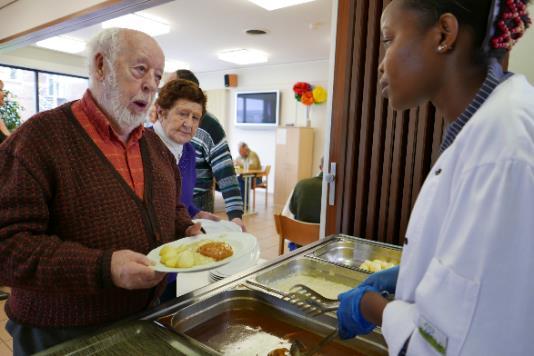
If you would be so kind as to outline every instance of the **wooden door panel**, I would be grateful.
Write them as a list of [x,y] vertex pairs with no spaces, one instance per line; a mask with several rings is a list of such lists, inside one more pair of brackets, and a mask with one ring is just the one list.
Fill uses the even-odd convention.
[[326,234],[343,233],[380,241],[402,244],[410,213],[418,193],[431,165],[439,155],[439,144],[443,135],[444,121],[429,103],[405,112],[395,112],[390,108],[377,87],[378,79],[378,66],[383,55],[383,50],[380,39],[380,17],[383,9],[391,0],[340,0],[338,5],[338,24],[336,38],[336,52],[331,133],[330,162],[337,162],[335,205],[327,207]]

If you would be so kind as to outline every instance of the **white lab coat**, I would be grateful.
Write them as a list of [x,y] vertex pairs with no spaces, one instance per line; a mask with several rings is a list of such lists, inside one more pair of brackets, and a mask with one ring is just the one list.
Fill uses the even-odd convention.
[[407,355],[440,355],[419,332],[420,327],[440,345],[446,347],[446,356],[530,355],[534,352],[534,221],[534,89],[523,76],[514,75],[499,85],[457,136],[453,144],[441,155],[429,174],[416,201],[406,234],[408,241],[403,250],[395,301],[388,304],[384,312],[382,330],[388,344],[390,355],[397,355],[407,338],[411,335]]

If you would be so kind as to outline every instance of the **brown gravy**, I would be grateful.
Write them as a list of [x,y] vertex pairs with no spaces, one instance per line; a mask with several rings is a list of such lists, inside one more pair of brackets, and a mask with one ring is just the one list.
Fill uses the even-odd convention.
[[[238,343],[244,338],[252,334],[261,332],[268,333],[282,339],[291,340],[297,339],[308,349],[313,347],[324,337],[290,324],[264,312],[249,310],[229,310],[185,332],[188,335],[218,351],[222,352],[228,345]],[[324,347],[319,355],[334,355],[338,356],[347,355],[365,355],[336,342],[331,342]]]

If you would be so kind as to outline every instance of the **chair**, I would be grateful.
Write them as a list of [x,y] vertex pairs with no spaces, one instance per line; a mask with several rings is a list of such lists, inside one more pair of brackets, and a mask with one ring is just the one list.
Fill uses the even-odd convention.
[[289,218],[280,214],[274,214],[274,216],[277,234],[279,235],[279,255],[283,255],[284,251],[285,241],[286,239],[300,245],[305,245],[313,242],[319,240],[320,230],[320,224],[303,222]]
[[253,201],[253,209],[255,209],[256,205],[255,206],[256,194],[256,188],[260,188],[265,189],[265,207],[269,206],[268,205],[268,177],[270,172],[271,166],[272,165],[266,165],[264,170],[256,175],[256,178],[261,178],[263,182],[259,183],[256,183],[256,179],[253,179],[252,181]]

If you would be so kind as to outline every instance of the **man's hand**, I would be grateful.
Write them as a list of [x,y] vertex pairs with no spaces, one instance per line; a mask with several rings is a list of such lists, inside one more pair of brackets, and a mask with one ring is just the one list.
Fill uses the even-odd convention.
[[194,236],[199,235],[202,233],[201,230],[201,223],[194,223],[194,224],[188,227],[185,231],[185,236]]
[[217,216],[216,215],[206,211],[199,211],[194,217],[194,219],[206,219],[214,221],[220,221],[221,219]]
[[235,218],[230,221],[236,224],[241,227],[242,232],[246,232],[247,231],[245,226],[241,218]]
[[120,250],[113,252],[111,260],[111,277],[114,284],[118,287],[130,290],[141,289],[148,289],[153,287],[162,281],[166,274],[164,273],[154,271],[149,266],[153,263],[145,255],[129,250]]

